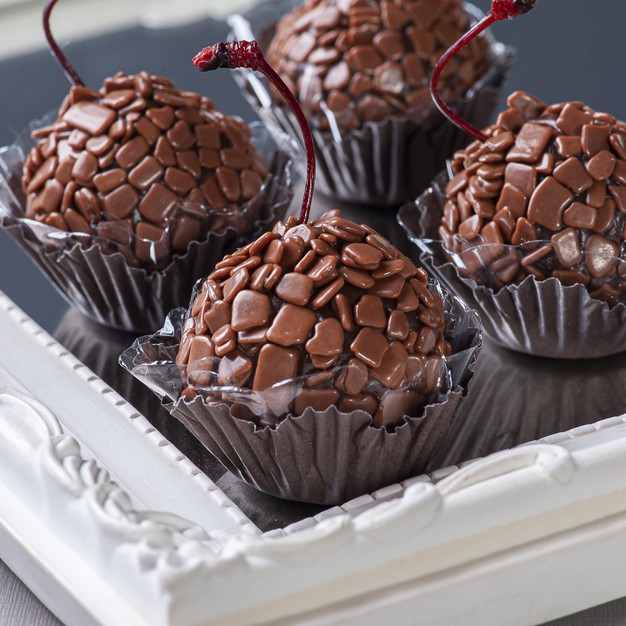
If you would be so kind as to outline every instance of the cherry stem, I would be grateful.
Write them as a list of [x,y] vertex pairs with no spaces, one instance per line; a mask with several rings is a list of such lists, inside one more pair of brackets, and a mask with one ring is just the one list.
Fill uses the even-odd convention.
[[443,100],[438,90],[439,79],[448,62],[469,42],[495,22],[496,19],[491,12],[486,15],[478,22],[462,37],[449,48],[440,58],[435,68],[431,77],[430,88],[432,97],[440,111],[452,122],[462,130],[474,138],[484,143],[488,138],[480,131],[453,111]]
[[480,131],[453,111],[443,100],[440,95],[438,89],[439,80],[447,64],[461,49],[495,22],[516,17],[528,12],[534,7],[536,0],[492,0],[491,10],[481,19],[464,35],[447,50],[440,58],[431,76],[430,89],[433,100],[440,111],[459,128],[480,142],[485,142],[489,139]]
[[49,23],[52,10],[58,0],[48,0],[43,13],[43,29],[51,52],[58,62],[69,81],[75,86],[84,86],[83,82],[78,74],[58,45],[52,34]]
[[245,68],[261,72],[277,89],[285,99],[292,109],[300,126],[303,136],[307,159],[307,173],[301,210],[299,219],[300,223],[307,223],[309,218],[314,190],[316,167],[314,142],[312,134],[304,113],[299,104],[285,83],[265,59],[256,41],[235,41],[226,43],[219,43],[205,48],[193,58],[193,64],[201,71],[210,71],[221,67],[230,69]]

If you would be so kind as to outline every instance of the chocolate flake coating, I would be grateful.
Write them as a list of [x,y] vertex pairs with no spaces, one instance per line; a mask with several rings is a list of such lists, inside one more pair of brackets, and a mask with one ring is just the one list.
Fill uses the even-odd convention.
[[580,102],[563,103],[547,106],[532,95],[516,91],[507,100],[509,109],[501,113],[496,123],[485,130],[488,141],[484,144],[476,141],[454,155],[451,165],[454,176],[446,186],[446,199],[439,234],[446,250],[462,273],[496,289],[506,284],[518,284],[530,274],[539,280],[554,276],[565,285],[584,284],[592,297],[614,304],[623,299],[625,267],[623,262],[626,245],[626,125],[609,114],[598,112]]
[[[383,0],[373,3],[362,0],[306,0],[303,4],[280,20],[267,55],[268,60],[289,86],[315,125],[322,129],[329,129],[329,118],[342,130],[357,129],[369,121],[379,121],[390,115],[407,113],[432,106],[428,84],[430,76],[440,56],[469,28],[471,21],[460,0]],[[483,36],[473,41],[451,61],[442,79],[441,92],[445,100],[453,102],[462,96],[486,71],[488,64],[488,43]]]
[[243,235],[254,220],[254,215],[245,215],[240,206],[259,193],[268,168],[251,143],[249,128],[242,122],[218,112],[210,99],[195,93],[176,90],[170,80],[142,72],[134,76],[121,73],[106,79],[100,91],[74,86],[63,103],[55,123],[32,133],[38,142],[26,158],[22,182],[27,198],[26,217],[69,233],[83,233],[97,237],[98,244],[107,252],[122,252],[131,266],[140,266],[150,270],[164,267],[174,254],[184,254],[190,242],[204,239],[209,231],[223,231],[230,226]]
[[[334,404],[342,411],[363,409],[374,416],[374,425],[392,428],[406,415],[418,415],[424,406],[448,388],[443,359],[452,351],[444,335],[444,305],[439,294],[429,290],[427,273],[420,269],[371,228],[342,218],[338,211],[329,212],[310,224],[298,224],[294,217],[277,224],[273,230],[224,259],[202,285],[186,321],[176,361],[186,386],[182,395],[190,399],[199,393],[209,402],[228,402],[234,415],[273,427],[289,414],[299,415],[308,406],[321,411]],[[358,272],[358,280],[349,280],[345,277]]]

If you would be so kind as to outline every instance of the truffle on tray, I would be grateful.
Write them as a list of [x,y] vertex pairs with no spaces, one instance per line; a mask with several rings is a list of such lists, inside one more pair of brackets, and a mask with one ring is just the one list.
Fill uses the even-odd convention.
[[[311,122],[320,164],[318,176],[319,189],[331,198],[380,207],[397,205],[416,196],[442,167],[448,155],[468,142],[466,137],[440,115],[431,101],[428,83],[438,58],[475,19],[474,9],[457,0],[387,0],[372,3],[359,0],[307,0],[294,8],[294,2],[285,0],[278,3],[264,3],[232,22],[237,39],[252,36],[264,37],[269,61],[297,96]],[[497,101],[501,85],[513,60],[513,51],[482,37],[473,41],[451,65],[442,78],[444,93],[464,114],[478,124],[488,123]],[[295,137],[298,133],[290,110],[256,79],[242,74],[241,81],[264,120]]]
[[[102,250],[123,253],[130,265],[156,269],[169,263],[173,254],[185,253],[190,243],[204,239],[210,231],[223,231],[232,226],[239,235],[248,232],[250,219],[239,207],[259,194],[262,184],[268,173],[268,165],[252,144],[250,130],[242,121],[219,113],[209,98],[176,89],[171,80],[143,72],[136,75],[118,74],[106,80],[98,91],[79,86],[72,87],[53,124],[34,130],[31,136],[38,141],[26,158],[22,183],[26,196],[25,217],[63,231],[96,237]],[[94,240],[85,238],[88,246]]]
[[621,252],[625,240],[626,214],[626,125],[609,114],[598,112],[577,101],[547,106],[530,94],[515,92],[508,99],[509,108],[501,113],[496,124],[486,129],[487,143],[476,142],[454,155],[450,164],[454,177],[446,184],[446,198],[439,234],[444,246],[464,274],[495,288],[521,282],[530,274],[540,281],[552,276],[565,285],[583,284],[593,297],[614,304],[621,300],[625,272]]
[[[469,28],[472,19],[459,0],[406,0],[399,2],[387,0],[377,3],[331,0],[308,0],[280,19],[267,54],[268,60],[294,93],[314,126],[328,130],[333,123],[343,132],[360,128],[367,122],[382,121],[385,117],[432,107],[428,81],[439,58],[458,37]],[[483,38],[477,38],[465,48],[462,56],[455,58],[445,76],[443,90],[449,100],[454,101],[463,96],[487,70],[489,63],[489,42]]]
[[[436,89],[437,70],[432,83],[433,95],[441,108],[476,140],[451,158],[447,174],[443,172],[417,201],[402,208],[398,217],[422,251],[422,260],[452,290],[479,310],[487,333],[500,344],[530,354],[561,358],[592,358],[626,350],[626,298],[624,294],[625,266],[623,256],[626,220],[626,125],[609,113],[598,112],[578,101],[547,105],[532,95],[517,90],[507,98],[508,108],[500,114],[496,123],[480,131],[446,108]],[[460,48],[468,36],[450,49],[442,64]],[[520,11],[528,6],[519,1]]]
[[[260,232],[282,215],[289,202],[290,156],[271,149],[266,132],[254,133],[242,120],[219,113],[209,97],[175,88],[171,80],[142,71],[132,76],[121,72],[105,80],[99,91],[85,86],[58,47],[47,25],[55,0],[47,2],[44,23],[50,46],[73,85],[54,119],[31,132],[35,144],[24,155],[20,145],[3,152],[4,169],[8,171],[4,185],[2,223],[64,295],[77,309],[104,324],[132,331],[154,330],[171,307],[184,303],[193,284],[217,260],[251,234]],[[21,191],[12,179],[23,158]]]
[[[447,391],[445,359],[452,351],[445,337],[444,303],[439,293],[429,285],[426,271],[418,268],[372,229],[343,218],[335,210],[305,225],[292,218],[217,264],[192,304],[191,314],[185,324],[177,361],[184,373],[185,387],[183,394],[188,400],[199,394],[209,402],[231,402],[232,413],[262,425],[276,425],[288,414],[301,415],[308,406],[321,411],[334,404],[342,411],[363,410],[374,417],[374,426],[392,426],[402,422],[402,416],[420,414],[427,403]],[[237,392],[230,393],[229,386],[251,389],[239,401]]]

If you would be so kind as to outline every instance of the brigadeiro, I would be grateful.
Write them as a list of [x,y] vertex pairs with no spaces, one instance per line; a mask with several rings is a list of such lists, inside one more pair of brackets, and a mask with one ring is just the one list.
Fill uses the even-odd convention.
[[[171,80],[143,72],[131,76],[121,73],[106,79],[99,91],[85,87],[51,38],[51,46],[74,84],[55,118],[32,132],[33,145],[26,155],[19,145],[5,151],[3,161],[8,172],[4,187],[3,224],[73,306],[101,323],[134,332],[157,329],[170,308],[185,302],[195,281],[228,251],[255,232],[261,232],[283,214],[289,202],[289,158],[282,152],[270,156],[269,140],[261,131],[256,138],[246,123],[218,112],[208,97],[176,89]],[[23,162],[21,189],[10,179]],[[265,142],[262,155],[255,146],[256,141]],[[48,4],[46,18],[55,3]]]
[[[155,336],[141,338],[122,357],[122,363],[160,395],[166,405],[228,469],[262,491],[280,497],[324,504],[338,503],[424,471],[445,436],[466,390],[481,341],[477,316],[457,299],[448,296],[404,255],[370,227],[345,219],[335,210],[308,222],[314,166],[299,219],[291,217],[222,260],[198,287],[188,311],[174,311],[164,329]],[[201,70],[245,65],[272,74],[254,43],[234,44],[206,49],[196,61]]]
[[[417,268],[371,228],[343,219],[337,210],[305,225],[292,218],[220,262],[202,285],[184,327],[176,364],[184,371],[184,396],[191,400],[199,390],[206,400],[229,401],[228,387],[251,388],[250,400],[230,404],[232,413],[264,425],[277,425],[289,412],[299,416],[309,406],[321,411],[334,404],[342,411],[361,409],[374,416],[375,426],[392,426],[406,414],[420,413],[428,399],[448,390],[446,382],[441,381],[445,357],[452,351],[445,337],[444,300],[428,286],[426,271]],[[276,386],[272,393],[262,393]]]
[[412,236],[432,238],[420,244],[434,270],[448,286],[481,311],[487,333],[502,345],[533,354],[566,358],[598,357],[626,349],[624,277],[626,270],[623,260],[626,218],[626,125],[610,114],[598,112],[578,101],[547,105],[534,96],[519,91],[508,96],[508,108],[465,149],[456,153],[449,163],[449,173],[442,175],[416,203],[403,208],[399,216]]
[[[431,101],[428,83],[437,59],[469,26],[475,18],[460,0],[386,0],[379,2],[356,0],[307,0],[278,21],[280,15],[293,7],[293,2],[272,3],[254,9],[244,17],[231,20],[237,38],[259,35],[270,62],[298,97],[312,126],[319,160],[318,184],[323,193],[333,198],[372,205],[389,206],[414,198],[443,166],[446,156],[467,143],[467,138],[439,114]],[[467,117],[482,126],[489,122],[513,56],[511,50],[481,37],[474,40],[452,63],[442,80],[444,95]],[[246,91],[264,119],[294,136],[297,128],[290,111],[251,75],[241,75]]]

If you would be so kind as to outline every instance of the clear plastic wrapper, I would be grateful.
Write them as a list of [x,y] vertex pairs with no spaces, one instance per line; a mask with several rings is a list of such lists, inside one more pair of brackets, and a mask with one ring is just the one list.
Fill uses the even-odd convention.
[[[318,411],[310,405],[295,411],[291,401],[308,382],[298,376],[260,392],[245,388],[212,386],[210,378],[193,400],[181,395],[185,386],[176,359],[187,313],[182,308],[171,312],[163,329],[156,334],[138,339],[120,358],[121,364],[159,396],[165,407],[191,431],[230,471],[263,492],[288,499],[321,504],[336,504],[424,471],[450,428],[460,403],[465,396],[482,341],[478,317],[457,298],[443,293],[446,324],[445,335],[452,348],[452,355],[440,361],[432,374],[429,393],[416,403],[416,390],[425,388],[424,378],[412,380],[406,388],[382,391],[395,406],[396,420],[386,427],[374,427],[372,416],[362,410],[343,412],[333,405]],[[309,390],[323,394],[329,380],[310,386]]]
[[[445,286],[479,312],[486,334],[497,343],[508,348],[537,356],[570,359],[605,357],[626,350],[626,294],[622,288],[626,264],[619,258],[606,255],[593,261],[611,269],[593,288],[594,298],[584,284],[566,284],[567,271],[561,280],[551,275],[562,276],[562,271],[554,254],[544,254],[546,247],[540,242],[511,246],[487,244],[447,250],[437,235],[446,199],[445,190],[449,175],[442,173],[418,199],[402,207],[398,214],[399,221],[420,252],[420,260]],[[524,265],[536,268],[537,276],[531,274],[520,280]],[[507,285],[507,280],[518,281]]]
[[[0,149],[0,224],[37,265],[69,303],[82,313],[107,326],[133,332],[146,332],[159,327],[169,310],[186,302],[196,280],[231,250],[264,231],[284,215],[292,198],[291,186],[292,152],[290,142],[284,138],[278,149],[273,139],[259,123],[252,126],[253,140],[259,151],[269,162],[269,172],[258,194],[234,210],[215,211],[209,215],[199,239],[191,242],[184,252],[176,252],[171,245],[172,230],[181,218],[200,213],[205,219],[208,210],[202,205],[179,202],[164,228],[163,236],[159,241],[138,240],[122,219],[111,237],[61,230],[25,217],[26,200],[21,184],[25,155],[33,144],[29,133],[46,122],[35,123],[14,145]],[[140,262],[132,251],[140,241],[146,249],[146,261]]]
[[[394,206],[416,197],[442,168],[447,157],[468,142],[466,135],[443,117],[429,100],[428,105],[420,105],[402,114],[392,114],[379,121],[369,121],[356,130],[346,131],[341,128],[341,122],[328,107],[323,108],[330,127],[326,130],[312,125],[318,163],[317,182],[319,191],[330,198],[374,206]],[[490,45],[488,71],[452,106],[458,113],[477,127],[484,127],[490,122],[504,83],[514,59],[514,49],[492,41]],[[249,71],[237,71],[236,77],[246,97],[273,132],[284,132],[300,142],[298,124],[292,113],[273,98],[265,81]],[[257,39],[266,50],[279,18],[297,4],[294,0],[279,0],[260,4],[243,15],[233,16],[230,21],[234,39]],[[477,9],[467,4],[468,10],[475,14]]]

